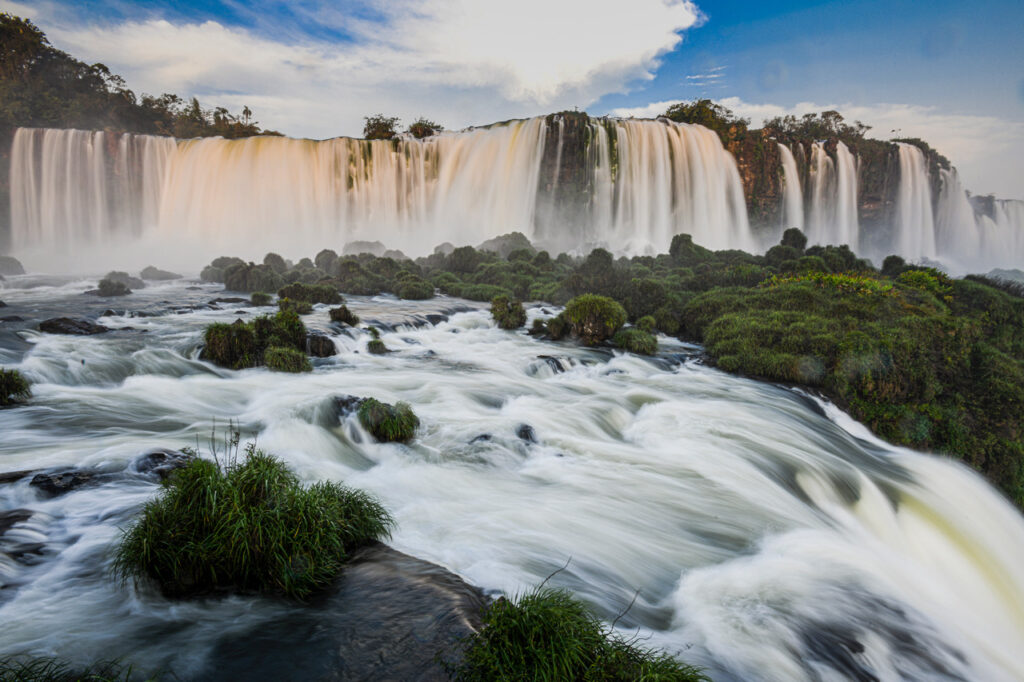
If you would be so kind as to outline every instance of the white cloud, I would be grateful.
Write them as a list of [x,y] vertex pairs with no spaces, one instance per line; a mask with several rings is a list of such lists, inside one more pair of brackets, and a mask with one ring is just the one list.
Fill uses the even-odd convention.
[[[848,122],[860,121],[873,127],[866,135],[877,138],[912,137],[921,138],[947,157],[958,169],[965,186],[979,194],[993,193],[1002,198],[1024,199],[1024,173],[1020,161],[1024,156],[1024,123],[991,116],[950,113],[937,107],[886,103],[867,105],[805,102],[789,107],[766,103],[751,103],[735,97],[717,100],[740,116],[751,119],[752,126],[760,126],[767,118],[833,110],[839,111]],[[638,107],[614,109],[611,113],[616,116],[645,118],[659,115],[679,100],[667,100]]]
[[[293,134],[321,137],[360,134],[363,116],[381,111],[400,116],[407,122],[424,114],[453,128],[588,104],[608,93],[625,91],[631,83],[652,78],[660,57],[680,44],[680,32],[699,22],[699,11],[687,0],[633,0],[627,10],[608,0],[605,8],[592,0],[522,0],[518,2],[469,0],[365,0],[380,20],[370,21],[342,17],[321,2],[301,9],[308,14],[322,12],[354,38],[351,42],[294,42],[294,35],[283,32],[281,40],[262,37],[250,31],[213,22],[180,24],[157,18],[113,24],[85,24],[68,16],[69,10],[53,4],[37,4],[29,12],[57,46],[86,61],[102,61],[138,92],[196,95],[206,104],[250,105],[264,125]],[[24,5],[0,2],[4,6],[25,9]]]

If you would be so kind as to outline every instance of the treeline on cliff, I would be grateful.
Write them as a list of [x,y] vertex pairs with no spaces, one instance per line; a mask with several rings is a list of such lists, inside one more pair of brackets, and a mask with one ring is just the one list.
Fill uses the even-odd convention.
[[168,135],[183,138],[218,135],[233,138],[264,134],[248,109],[237,115],[222,107],[204,108],[196,99],[186,100],[174,94],[137,96],[119,75],[114,74],[103,64],[87,64],[52,46],[44,33],[29,20],[6,13],[0,13],[0,130],[6,139],[15,127],[44,127],[106,129],[135,133]]

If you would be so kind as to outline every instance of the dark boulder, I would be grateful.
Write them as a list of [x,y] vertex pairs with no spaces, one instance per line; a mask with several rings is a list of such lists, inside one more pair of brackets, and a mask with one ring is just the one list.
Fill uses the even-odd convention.
[[162,480],[167,479],[173,471],[185,467],[194,459],[194,455],[184,452],[163,448],[158,448],[138,458],[133,464],[134,470],[139,474],[155,476]]
[[25,319],[16,315],[12,315],[10,316],[6,316],[0,317],[0,321],[5,322],[21,322]]
[[311,333],[307,337],[307,353],[313,357],[322,358],[331,357],[337,354],[337,348],[331,338],[328,335]]
[[521,424],[516,431],[516,435],[522,440],[529,443],[536,443],[538,442],[535,430],[529,424]]
[[349,415],[357,412],[359,408],[366,399],[360,397],[349,395],[343,396],[336,396],[332,398],[335,410],[339,420]]
[[0,473],[0,484],[16,482],[28,476],[36,473],[36,470],[19,470],[15,471],[5,472]]
[[449,679],[443,663],[456,664],[461,657],[461,642],[481,626],[480,614],[485,602],[480,591],[443,568],[404,554],[379,543],[356,551],[331,593],[299,609],[291,609],[244,632],[228,635],[216,643],[198,680],[397,680],[420,682]]
[[26,273],[22,265],[16,258],[9,256],[0,256],[0,275],[21,275]]
[[148,266],[141,271],[140,275],[143,280],[162,281],[168,280],[181,279],[182,275],[168,271],[162,270],[152,266]]
[[476,436],[469,441],[471,445],[472,444],[480,442],[488,442],[492,440],[493,436],[488,433],[484,433]]
[[7,307],[7,304],[1,300],[0,301],[0,308]]
[[110,329],[87,320],[62,317],[60,318],[51,318],[40,323],[39,327],[40,331],[56,334],[77,335],[91,335],[103,333],[110,331]]
[[64,494],[88,484],[97,482],[98,472],[82,470],[70,470],[61,472],[36,474],[30,482],[31,486],[36,488],[45,494],[52,497]]
[[102,279],[124,284],[126,288],[139,289],[145,288],[145,282],[141,279],[130,275],[126,272],[120,271],[111,271]]

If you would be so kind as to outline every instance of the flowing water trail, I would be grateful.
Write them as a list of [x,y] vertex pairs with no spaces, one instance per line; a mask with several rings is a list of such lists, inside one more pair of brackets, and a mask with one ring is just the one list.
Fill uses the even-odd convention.
[[[468,309],[427,323],[427,315],[467,307],[449,298],[411,304],[388,297],[350,298],[349,306],[369,324],[380,323],[389,355],[366,354],[366,333],[350,330],[333,337],[340,355],[316,361],[313,374],[282,376],[262,369],[228,372],[195,359],[204,325],[270,311],[241,305],[179,310],[219,295],[215,287],[174,283],[143,290],[117,305],[154,314],[99,317],[116,331],[85,339],[32,332],[31,318],[109,304],[80,295],[94,280],[2,291],[11,310],[29,319],[16,334],[0,336],[4,361],[33,379],[35,397],[28,405],[0,411],[0,471],[47,467],[92,467],[116,473],[149,448],[206,444],[212,425],[235,420],[244,434],[286,460],[304,480],[335,479],[376,492],[398,520],[393,547],[441,565],[493,593],[527,589],[567,563],[551,583],[573,590],[610,622],[638,595],[617,626],[708,668],[715,680],[1012,680],[1024,677],[1018,653],[1024,645],[1024,523],[1019,513],[971,471],[951,461],[887,446],[829,405],[788,389],[725,374],[697,362],[700,350],[662,338],[662,356],[652,359],[541,341],[495,328],[486,311]],[[171,603],[150,590],[121,585],[110,576],[110,547],[158,485],[129,471],[58,498],[44,499],[24,481],[0,486],[0,511],[23,509],[32,513],[0,539],[0,650],[59,654],[82,662],[103,654],[126,657],[142,669],[171,668],[186,678],[202,671],[204,658],[220,638],[243,633],[296,607],[253,596]],[[423,424],[410,446],[375,443],[353,418],[339,417],[332,398],[349,394],[412,403]],[[326,306],[317,306],[307,325],[329,331]],[[39,546],[27,559],[8,551],[20,542]]]

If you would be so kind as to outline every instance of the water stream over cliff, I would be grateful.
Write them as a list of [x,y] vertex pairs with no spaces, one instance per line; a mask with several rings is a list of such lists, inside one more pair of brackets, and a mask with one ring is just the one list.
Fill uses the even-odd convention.
[[[391,355],[369,355],[363,331],[332,336],[340,355],[317,361],[311,375],[281,375],[261,369],[228,372],[195,359],[204,325],[262,312],[238,303],[207,307],[219,287],[170,283],[143,289],[98,319],[117,331],[87,338],[44,335],[32,329],[34,319],[69,311],[98,316],[110,302],[79,295],[96,281],[40,280],[23,275],[4,282],[7,312],[27,318],[0,334],[0,362],[20,369],[35,382],[30,405],[0,411],[0,470],[94,466],[115,473],[149,448],[205,444],[213,422],[237,421],[243,433],[288,461],[304,480],[339,479],[377,493],[396,516],[395,548],[446,567],[485,589],[515,591],[537,583],[569,561],[551,583],[573,590],[610,622],[639,594],[617,626],[703,666],[718,680],[1018,680],[1024,677],[1024,577],[1024,518],[974,473],[948,460],[885,445],[833,407],[788,389],[721,373],[697,362],[696,349],[662,337],[662,355],[652,359],[543,341],[497,329],[486,312],[469,310],[427,323],[426,315],[465,304],[443,298],[418,303],[352,296],[348,305],[366,321],[381,323]],[[0,485],[0,511],[23,508],[32,512],[0,538],[0,651],[55,653],[80,661],[123,655],[140,669],[172,668],[184,679],[200,673],[217,642],[273,622],[294,606],[252,596],[170,603],[151,590],[120,585],[110,574],[110,546],[158,485],[128,474],[50,500],[22,482]],[[411,446],[377,444],[349,417],[339,418],[331,397],[349,394],[410,402],[423,422]],[[306,324],[328,331],[327,308],[319,305]],[[37,543],[38,550],[20,558],[11,553],[19,543]]]

